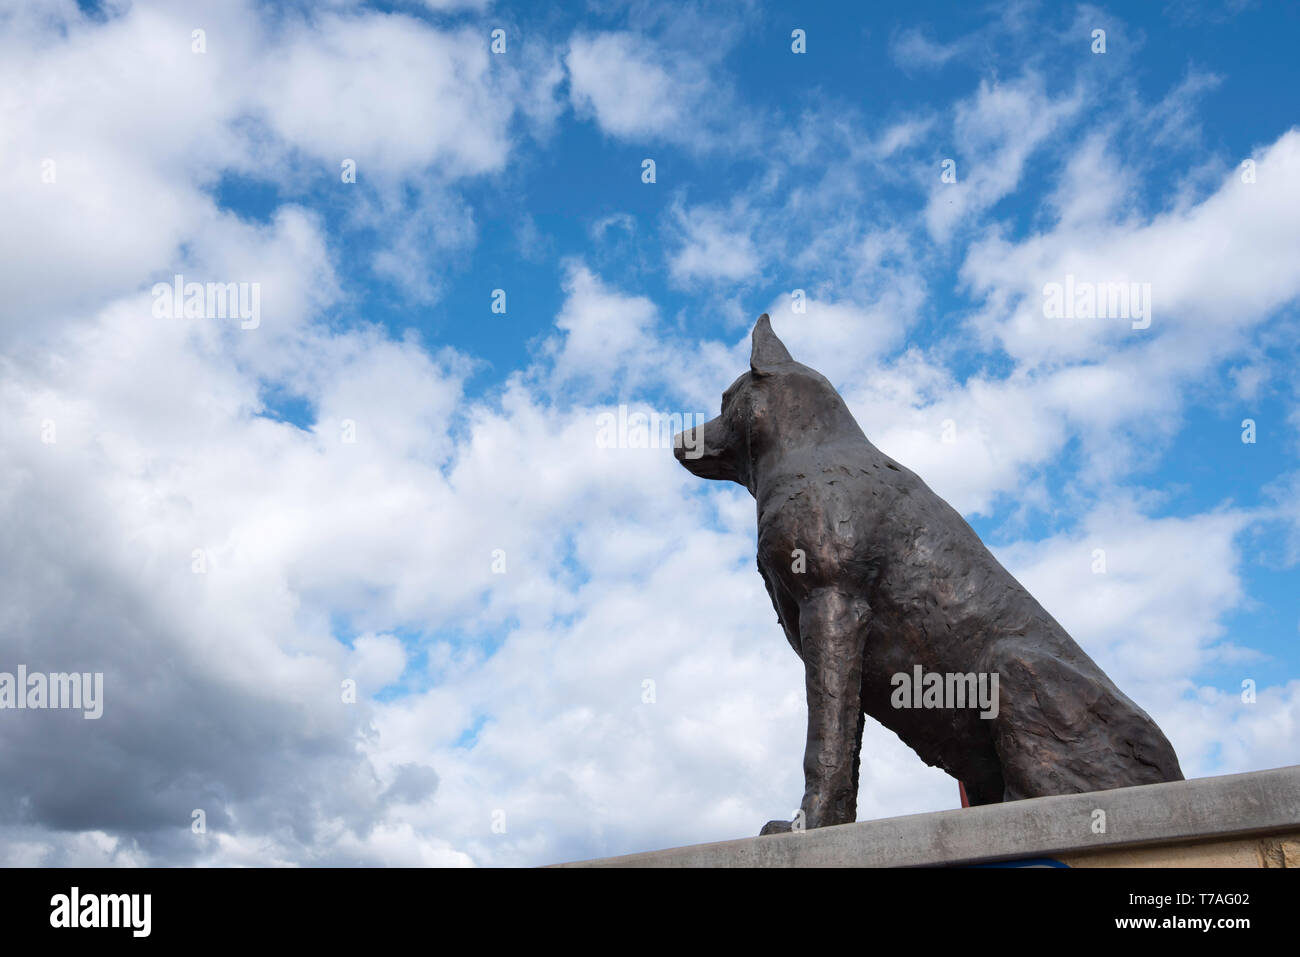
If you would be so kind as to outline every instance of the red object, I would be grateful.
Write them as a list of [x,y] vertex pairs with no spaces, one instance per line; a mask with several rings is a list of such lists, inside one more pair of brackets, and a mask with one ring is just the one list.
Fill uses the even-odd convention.
[[959,781],[959,790],[961,802],[961,807],[965,808],[971,806],[963,783]]

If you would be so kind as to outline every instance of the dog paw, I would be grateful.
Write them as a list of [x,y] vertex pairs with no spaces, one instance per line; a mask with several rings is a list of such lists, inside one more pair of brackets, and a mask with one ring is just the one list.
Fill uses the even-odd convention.
[[781,820],[773,820],[764,825],[760,832],[760,836],[765,836],[774,834],[789,833],[792,831],[792,822]]

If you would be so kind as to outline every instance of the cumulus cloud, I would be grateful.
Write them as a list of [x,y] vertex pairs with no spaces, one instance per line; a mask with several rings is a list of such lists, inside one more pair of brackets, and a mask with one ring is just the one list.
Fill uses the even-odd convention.
[[668,263],[672,276],[679,281],[688,281],[696,279],[729,281],[734,282],[752,278],[759,266],[759,254],[742,218],[735,209],[727,211],[696,207],[687,209],[679,205],[674,211],[682,233],[682,245]]
[[570,80],[570,93],[576,109],[590,113],[611,135],[625,138],[670,133],[684,124],[689,89],[678,87],[659,51],[646,41],[630,33],[604,33],[576,36],[571,40],[566,62]]
[[578,117],[593,120],[604,133],[620,141],[674,143],[697,151],[736,150],[756,147],[755,130],[746,117],[729,108],[734,100],[727,73],[718,68],[718,60],[726,53],[735,32],[734,22],[722,18],[706,19],[691,11],[681,11],[679,28],[659,38],[635,30],[578,31],[570,38],[564,62],[568,77],[570,102]]

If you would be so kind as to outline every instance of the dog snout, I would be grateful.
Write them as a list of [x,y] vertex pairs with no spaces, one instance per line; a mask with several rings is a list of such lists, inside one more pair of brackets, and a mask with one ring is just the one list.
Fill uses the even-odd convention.
[[673,441],[673,454],[677,461],[684,462],[691,452],[700,448],[699,442],[702,437],[702,427],[695,427],[676,434]]

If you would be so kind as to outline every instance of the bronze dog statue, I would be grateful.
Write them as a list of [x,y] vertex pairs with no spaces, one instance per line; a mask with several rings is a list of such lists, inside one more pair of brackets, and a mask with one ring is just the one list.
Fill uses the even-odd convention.
[[[963,783],[972,805],[1183,779],[1175,752],[1156,724],[1120,690],[989,551],[964,519],[913,473],[871,445],[828,379],[792,359],[764,314],[753,329],[750,368],[723,393],[721,416],[676,437],[674,455],[696,476],[739,483],[757,499],[758,566],[788,641],[804,662],[809,715],[804,768],[806,789],[795,826],[817,827],[854,822],[864,715],[889,727],[928,764],[942,768]],[[991,687],[993,694],[978,710],[962,693]],[[772,821],[762,834],[791,830],[791,822]],[[926,686],[908,690],[914,676]]]

